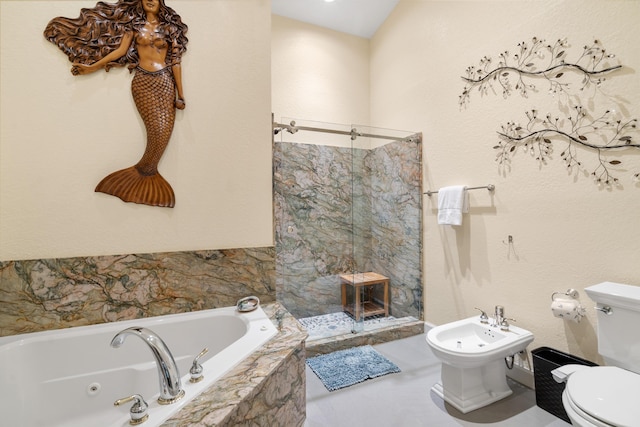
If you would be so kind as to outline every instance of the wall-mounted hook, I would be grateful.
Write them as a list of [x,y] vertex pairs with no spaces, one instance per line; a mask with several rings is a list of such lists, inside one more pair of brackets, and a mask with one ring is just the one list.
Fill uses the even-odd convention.
[[507,257],[509,260],[511,256],[512,252],[514,256],[517,261],[519,258],[515,250],[514,243],[514,239],[512,235],[508,235],[507,240],[503,240],[503,244],[508,246]]

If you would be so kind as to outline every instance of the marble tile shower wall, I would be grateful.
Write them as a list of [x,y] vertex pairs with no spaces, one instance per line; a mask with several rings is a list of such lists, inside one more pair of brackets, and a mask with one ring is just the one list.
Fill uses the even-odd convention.
[[275,142],[273,152],[274,217],[275,225],[277,278],[276,285],[278,299],[295,317],[300,318],[337,310],[340,303],[335,274],[351,271],[354,261],[352,252],[351,229],[352,216],[351,149],[303,144]]
[[422,184],[422,146],[421,142],[396,142],[387,144],[372,151],[365,161],[365,170],[370,171],[371,188],[371,269],[390,278],[391,290],[391,312],[395,317],[412,316],[422,319],[422,201],[423,197]]
[[278,272],[276,282],[278,299],[295,317],[308,317],[342,310],[338,274],[355,271],[376,271],[389,277],[391,285],[391,313],[398,317],[411,315],[420,318],[422,297],[421,226],[422,187],[421,142],[395,142],[370,150],[281,142],[274,142],[274,216],[276,224],[276,267]]
[[85,325],[214,308],[234,305],[238,299],[250,295],[257,295],[263,303],[275,302],[275,247],[176,252],[150,254],[131,254],[119,256],[101,256],[0,262],[0,336]]

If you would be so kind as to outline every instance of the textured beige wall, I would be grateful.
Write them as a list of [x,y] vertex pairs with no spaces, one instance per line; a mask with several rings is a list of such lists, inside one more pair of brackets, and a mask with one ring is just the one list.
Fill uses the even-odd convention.
[[48,21],[57,16],[77,17],[82,7],[93,7],[97,1],[34,1],[0,0],[0,94],[0,260],[268,246],[272,244],[270,100],[270,1],[264,0],[168,1],[189,25],[189,48],[183,59],[183,77],[187,109],[178,113],[172,140],[159,165],[160,172],[171,183],[177,196],[175,209],[129,204],[93,190],[98,182],[109,173],[136,163],[144,150],[144,130],[130,95],[131,76],[125,68],[73,78],[67,57],[41,35]]
[[[279,120],[283,117],[341,124],[369,124],[369,40],[308,24],[280,16],[274,15],[272,19],[272,86],[272,106],[275,118]],[[349,138],[342,138],[348,147],[350,142]],[[341,141],[335,140],[336,146]],[[324,133],[324,141],[328,137]]]
[[[597,113],[613,107],[630,118],[640,118],[640,60],[638,22],[640,18],[640,1],[428,1],[402,0],[371,42],[371,122],[377,126],[422,130],[424,137],[424,189],[456,184],[476,186],[492,183],[497,186],[494,196],[481,189],[470,193],[471,210],[460,228],[437,226],[437,196],[425,197],[424,214],[425,318],[438,325],[475,314],[474,306],[490,310],[497,304],[505,305],[507,316],[517,319],[517,325],[532,331],[537,338],[530,348],[546,345],[597,359],[595,306],[582,289],[605,280],[640,285],[638,258],[640,251],[640,185],[632,180],[630,171],[640,171],[640,159],[637,152],[620,157],[626,167],[618,174],[622,189],[600,188],[582,173],[568,174],[560,159],[563,144],[557,145],[552,160],[542,167],[521,151],[514,157],[510,173],[502,174],[494,161],[497,129],[509,120],[526,122],[524,112],[532,108],[560,115],[561,99],[548,94],[545,82],[538,82],[539,91],[525,99],[516,94],[504,100],[500,93],[472,94],[469,107],[461,112],[457,104],[464,85],[460,78],[468,66],[475,65],[486,54],[496,60],[505,49],[515,53],[517,43],[536,37],[552,42],[567,36],[574,59],[596,38],[625,65],[625,70],[608,77],[601,94],[579,93],[580,102]],[[579,324],[570,324],[552,317],[549,307],[551,293],[576,288],[589,316]],[[594,156],[579,151],[580,160],[589,163]],[[508,236],[513,236],[513,246],[508,246]],[[637,130],[634,139],[640,141]]]

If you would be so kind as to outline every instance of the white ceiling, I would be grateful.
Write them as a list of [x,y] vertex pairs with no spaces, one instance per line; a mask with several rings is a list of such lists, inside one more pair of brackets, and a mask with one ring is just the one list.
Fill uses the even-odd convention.
[[272,0],[272,13],[277,15],[286,17],[342,32],[370,39],[375,33],[379,26],[384,22],[399,0],[336,0],[329,2],[322,0]]

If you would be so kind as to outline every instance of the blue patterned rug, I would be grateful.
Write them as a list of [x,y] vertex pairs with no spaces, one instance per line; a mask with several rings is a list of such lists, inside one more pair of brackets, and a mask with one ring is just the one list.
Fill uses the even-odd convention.
[[320,379],[329,391],[333,391],[353,385],[364,381],[370,379],[401,371],[395,364],[379,353],[369,345],[356,347],[314,357],[307,359],[306,363]]

